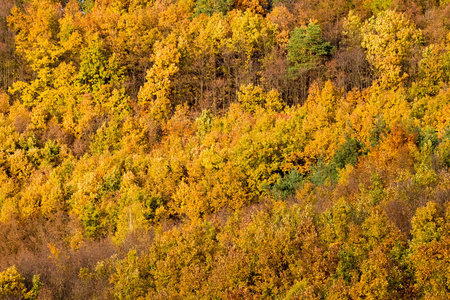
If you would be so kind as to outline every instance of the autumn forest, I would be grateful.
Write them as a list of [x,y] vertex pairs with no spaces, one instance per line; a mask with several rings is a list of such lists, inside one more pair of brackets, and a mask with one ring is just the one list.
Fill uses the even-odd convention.
[[437,299],[449,299],[450,287],[450,0],[0,0],[0,299]]

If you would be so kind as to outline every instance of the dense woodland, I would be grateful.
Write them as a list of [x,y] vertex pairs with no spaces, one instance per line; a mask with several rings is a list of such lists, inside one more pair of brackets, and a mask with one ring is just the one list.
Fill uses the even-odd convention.
[[0,299],[448,299],[450,289],[450,0],[10,0],[0,0]]

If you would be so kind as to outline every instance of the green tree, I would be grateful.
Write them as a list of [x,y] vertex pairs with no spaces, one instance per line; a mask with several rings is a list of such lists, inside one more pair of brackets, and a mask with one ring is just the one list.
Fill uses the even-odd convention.
[[195,15],[197,16],[201,14],[205,14],[209,16],[216,12],[220,13],[225,15],[228,11],[230,11],[233,5],[233,1],[231,0],[198,0],[196,6],[195,11]]
[[312,23],[308,24],[308,26],[294,29],[291,33],[291,37],[287,46],[288,51],[287,58],[288,61],[292,66],[288,69],[292,77],[301,69],[308,70],[316,67],[322,57],[329,55],[334,49],[331,44],[323,39],[322,35],[322,31],[319,25]]

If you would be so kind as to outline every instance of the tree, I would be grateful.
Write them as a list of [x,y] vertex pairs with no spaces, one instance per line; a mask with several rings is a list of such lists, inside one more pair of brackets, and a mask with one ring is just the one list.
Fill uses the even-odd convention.
[[274,112],[280,112],[283,108],[283,104],[280,99],[279,93],[275,90],[272,90],[266,93],[260,86],[254,86],[251,84],[247,85],[242,85],[238,94],[238,100],[241,104],[244,110],[248,112],[254,112],[259,109],[265,108],[269,111]]
[[195,15],[197,16],[201,14],[205,14],[210,16],[214,13],[220,13],[225,15],[228,11],[230,11],[233,5],[233,1],[231,0],[198,0],[197,3],[195,10]]
[[254,13],[261,14],[265,14],[268,10],[270,5],[268,1],[266,0],[233,0],[235,8],[245,11],[248,10]]
[[428,202],[426,206],[417,209],[416,214],[411,221],[412,225],[412,237],[410,248],[410,263],[414,270],[414,275],[416,283],[415,286],[417,293],[425,298],[432,299],[443,299],[447,298],[450,291],[450,275],[449,268],[450,264],[449,253],[450,240],[448,236],[448,211],[446,217],[438,204],[433,202]]
[[276,25],[259,15],[247,9],[244,13],[240,11],[233,11],[228,14],[229,24],[231,31],[231,36],[228,47],[228,49],[238,54],[242,61],[245,61],[245,71],[249,70],[251,59],[258,55],[261,56],[273,49],[277,29]]
[[34,275],[32,281],[32,288],[28,293],[26,290],[24,277],[20,274],[15,266],[12,266],[1,272],[0,273],[0,297],[3,299],[26,299],[30,300],[37,299],[40,290],[42,286],[39,275]]
[[4,271],[0,272],[0,295],[3,299],[3,297],[22,297],[26,290],[24,283],[24,279],[20,273],[19,273],[14,265]]
[[374,13],[378,13],[383,11],[387,9],[391,6],[393,1],[391,0],[372,0],[371,5],[370,3],[371,8]]
[[53,1],[48,0],[40,1],[34,0],[22,10],[16,6],[12,9],[11,14],[8,18],[8,25],[17,33],[15,37],[16,47],[18,53],[23,55],[35,72],[39,72],[48,67],[54,66],[63,52],[58,44],[58,37],[59,25],[58,21],[61,17],[61,7]]
[[450,77],[450,54],[444,45],[437,44],[431,44],[423,50],[422,59],[419,64],[419,78],[418,82],[413,84],[413,91],[420,96],[430,95],[432,96],[438,94],[444,83],[449,81]]
[[85,86],[87,91],[97,91],[104,85],[117,83],[121,80],[122,70],[121,70],[114,54],[109,57],[103,48],[103,42],[95,35],[85,48],[83,48],[80,54],[80,68],[78,76],[78,81]]
[[322,57],[329,55],[334,49],[329,42],[326,42],[322,37],[322,31],[319,25],[311,23],[306,27],[296,28],[291,33],[291,37],[287,46],[288,53],[287,56],[287,60],[292,66],[289,70],[290,76],[295,76],[300,69],[309,70],[316,67]]
[[420,43],[422,38],[421,31],[416,28],[415,24],[411,22],[404,14],[391,10],[386,10],[371,18],[364,23],[360,30],[362,40],[361,45],[366,50],[367,60],[378,70],[380,78],[378,82],[382,88],[393,88],[397,87],[408,77],[405,66],[406,60],[413,46]]
[[171,112],[172,108],[171,100],[169,99],[172,87],[172,78],[179,70],[178,65],[181,55],[176,46],[174,41],[167,40],[168,44],[161,43],[159,42],[155,44],[155,53],[152,58],[154,64],[148,71],[146,77],[147,82],[144,85],[140,90],[138,95],[139,101],[138,103],[156,120],[166,120]]

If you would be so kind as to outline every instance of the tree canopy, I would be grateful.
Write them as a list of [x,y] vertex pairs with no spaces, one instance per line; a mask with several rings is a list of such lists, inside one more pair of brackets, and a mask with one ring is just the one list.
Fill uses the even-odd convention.
[[0,299],[447,299],[450,292],[450,205],[450,50],[449,1],[235,0],[126,0],[50,0],[0,1]]

